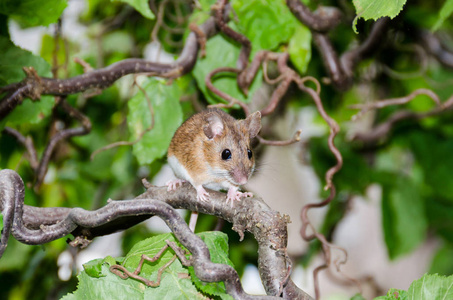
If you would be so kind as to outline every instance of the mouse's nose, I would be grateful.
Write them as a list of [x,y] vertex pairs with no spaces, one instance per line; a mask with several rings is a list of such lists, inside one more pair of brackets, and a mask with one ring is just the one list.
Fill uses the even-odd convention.
[[246,171],[238,169],[234,169],[231,175],[235,183],[236,183],[239,185],[243,185],[247,183],[248,179],[248,175]]

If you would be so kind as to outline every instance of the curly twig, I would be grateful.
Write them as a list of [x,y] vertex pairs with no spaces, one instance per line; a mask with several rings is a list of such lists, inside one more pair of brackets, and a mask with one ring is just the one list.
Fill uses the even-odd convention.
[[266,145],[279,146],[286,146],[297,142],[300,141],[301,130],[298,130],[291,139],[284,141],[270,141],[265,139],[258,135],[257,137],[260,142],[261,143]]
[[79,111],[68,104],[65,99],[61,99],[60,104],[61,108],[71,116],[78,120],[81,123],[81,127],[65,129],[60,131],[53,136],[48,143],[41,158],[40,162],[36,170],[36,177],[35,188],[39,188],[43,181],[53,152],[56,146],[61,140],[66,139],[70,137],[84,135],[91,131],[91,123],[89,119]]
[[331,8],[324,8],[323,13],[318,16],[314,16],[306,6],[298,0],[287,0],[287,5],[295,16],[301,22],[308,26],[312,30],[313,40],[319,51],[322,57],[322,60],[329,75],[331,81],[336,88],[342,91],[348,90],[352,86],[353,80],[353,72],[356,65],[362,60],[374,55],[379,48],[389,22],[389,18],[382,18],[375,23],[370,33],[361,45],[353,49],[346,52],[339,58],[337,53],[326,33],[339,24],[340,18],[340,14],[338,10]]
[[[145,285],[153,287],[158,287],[160,284],[163,271],[171,265],[175,260],[177,256],[176,254],[166,263],[158,270],[157,277],[157,281],[152,281],[138,275],[141,271],[144,261],[154,262],[158,260],[162,255],[168,247],[173,247],[173,245],[167,244],[154,256],[152,258],[144,254],[142,254],[141,258],[137,267],[134,272],[130,272],[128,269],[121,265],[114,265],[110,266],[110,271],[118,276],[122,279],[133,278],[144,283]],[[169,241],[166,242],[169,243]]]
[[[417,95],[424,94],[431,98],[437,105],[431,111],[416,113],[412,111],[400,110],[393,114],[386,120],[377,125],[368,132],[360,132],[355,134],[352,138],[352,140],[356,140],[367,143],[374,143],[380,140],[385,139],[396,124],[404,120],[412,119],[419,120],[428,117],[444,113],[453,109],[453,95],[446,101],[441,104],[438,95],[430,90],[423,89],[419,89],[404,97],[383,100],[368,104],[363,106],[365,110],[376,108],[381,108],[390,105],[401,105],[413,100]],[[353,120],[360,116],[362,112],[360,112],[353,117]],[[354,108],[359,108],[361,107],[355,104]]]
[[434,35],[434,34],[427,30],[423,30],[418,33],[418,38],[420,39],[422,46],[442,64],[447,67],[453,68],[453,53],[445,48],[442,44],[439,38]]
[[33,141],[30,136],[25,137],[18,131],[14,129],[9,127],[5,127],[3,131],[8,134],[16,138],[20,143],[24,145],[27,151],[28,152],[30,165],[33,170],[36,171],[37,167],[38,167],[39,163],[37,156],[37,154]]
[[151,122],[149,126],[139,134],[137,138],[133,141],[120,141],[107,145],[96,150],[90,155],[90,159],[93,160],[95,156],[99,153],[104,151],[110,149],[120,146],[130,146],[135,144],[139,142],[147,132],[151,131],[154,127],[155,123],[154,111],[151,100],[149,97],[147,93],[140,84],[139,85],[135,79],[134,83],[144,95],[145,98],[147,102],[148,108],[150,115]]
[[309,8],[304,5],[301,1],[297,0],[287,0],[286,2],[292,13],[304,24],[314,31],[321,32],[325,32],[329,31],[335,27],[340,23],[342,14],[337,8],[333,7],[321,7],[314,13],[311,12]]
[[359,46],[352,49],[344,53],[340,58],[341,66],[345,73],[347,77],[352,77],[354,69],[359,62],[374,55],[379,47],[382,43],[389,24],[391,18],[385,17],[377,20],[371,29],[370,33],[366,38]]
[[216,23],[220,30],[222,32],[229,37],[238,42],[242,45],[237,63],[237,69],[242,71],[247,67],[251,50],[251,43],[249,39],[245,36],[235,31],[228,26],[225,21],[224,17],[226,9],[226,5],[228,4],[229,0],[220,0],[212,7],[215,12],[215,17]]
[[329,75],[330,79],[335,87],[340,90],[344,91],[348,89],[352,86],[352,77],[347,75],[353,71],[347,73],[343,68],[338,57],[338,55],[331,42],[327,35],[328,34],[313,33],[313,40],[319,51],[321,55],[323,63]]
[[441,105],[440,99],[439,99],[438,95],[431,90],[423,88],[414,91],[408,95],[403,97],[382,100],[370,103],[363,104],[359,104],[351,105],[350,108],[357,109],[361,109],[361,111],[352,118],[355,119],[361,115],[372,109],[379,109],[388,106],[396,105],[400,105],[408,103],[412,100],[419,95],[426,95],[435,102],[437,106]]
[[211,107],[232,107],[235,105],[239,105],[243,110],[246,115],[250,114],[249,110],[246,104],[241,101],[218,89],[213,85],[212,80],[213,76],[219,73],[223,72],[227,72],[238,73],[239,71],[238,69],[229,67],[222,67],[220,68],[214,69],[213,71],[209,72],[205,79],[205,83],[207,88],[215,94],[223,99],[224,99],[229,103],[226,106],[221,104],[211,105]]

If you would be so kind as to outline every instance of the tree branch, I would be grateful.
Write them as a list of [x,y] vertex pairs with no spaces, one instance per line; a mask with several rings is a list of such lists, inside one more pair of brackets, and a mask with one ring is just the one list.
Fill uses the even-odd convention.
[[329,31],[335,27],[339,24],[341,20],[342,14],[340,10],[334,7],[320,7],[316,12],[312,13],[309,8],[304,5],[300,0],[286,0],[287,5],[291,11],[301,22],[307,26],[313,31],[321,32],[325,32]]
[[418,36],[421,42],[422,46],[442,64],[447,67],[453,68],[453,53],[445,48],[442,44],[438,37],[437,37],[432,33],[427,30],[423,30],[418,32]]
[[[173,192],[167,192],[167,187],[152,187],[134,200],[114,201],[95,211],[89,211],[79,208],[41,208],[24,205],[24,187],[20,176],[12,170],[0,170],[0,205],[4,218],[4,229],[0,242],[0,255],[5,250],[9,232],[20,242],[32,245],[41,244],[72,234],[77,238],[91,238],[127,228],[155,215],[163,219],[178,239],[194,255],[193,265],[197,276],[205,282],[225,281],[228,293],[236,299],[271,299],[262,297],[256,298],[246,294],[242,289],[237,273],[232,267],[210,263],[207,247],[197,236],[192,233],[185,222],[174,209],[182,208],[218,216],[232,223],[234,228],[242,238],[245,230],[253,233],[259,245],[259,257],[258,264],[263,282],[268,294],[278,296],[280,292],[298,296],[290,299],[311,299],[308,295],[296,287],[287,276],[289,260],[286,254],[288,217],[270,209],[260,198],[245,198],[232,209],[226,202],[224,193],[210,191],[211,200],[208,204],[196,201],[196,192],[190,184],[185,184]],[[282,282],[287,284],[282,288]]]
[[[6,116],[27,97],[33,100],[37,100],[43,95],[50,95],[63,96],[85,91],[89,89],[103,89],[111,85],[120,78],[128,74],[147,73],[162,77],[173,78],[179,77],[191,71],[195,64],[199,47],[196,34],[192,31],[188,37],[185,45],[180,56],[175,62],[167,64],[151,62],[141,59],[130,58],[113,64],[105,68],[95,70],[81,75],[66,79],[57,79],[38,76],[36,72],[33,68],[23,68],[26,73],[26,78],[19,83],[11,84],[0,89],[0,93],[7,92],[7,94],[0,102],[0,120]],[[206,22],[199,27],[207,39],[216,33],[214,18],[209,18]]]

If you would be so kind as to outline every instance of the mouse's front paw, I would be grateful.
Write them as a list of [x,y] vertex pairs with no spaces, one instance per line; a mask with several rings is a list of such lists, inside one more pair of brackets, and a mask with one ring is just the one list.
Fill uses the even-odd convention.
[[197,194],[197,200],[204,202],[207,202],[209,198],[209,194],[201,185],[197,187],[196,186]]
[[238,189],[234,187],[230,187],[228,191],[227,198],[227,202],[226,200],[227,205],[231,200],[231,206],[233,206],[235,200],[236,201],[241,201],[241,198],[252,197],[253,197],[253,194],[249,192],[245,192],[245,193],[238,191]]
[[173,179],[175,180],[171,180],[167,182],[166,181],[167,191],[174,191],[179,186],[177,185],[181,185],[186,182],[188,181],[181,179]]

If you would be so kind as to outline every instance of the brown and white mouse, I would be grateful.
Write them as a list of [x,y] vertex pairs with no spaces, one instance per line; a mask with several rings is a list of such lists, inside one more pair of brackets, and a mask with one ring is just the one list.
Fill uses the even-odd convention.
[[197,191],[197,199],[201,201],[208,201],[209,195],[205,188],[216,190],[228,189],[227,200],[232,206],[235,200],[240,201],[241,197],[252,197],[252,193],[243,193],[239,191],[239,187],[247,182],[255,168],[255,160],[250,143],[252,138],[256,137],[261,128],[261,115],[258,111],[241,120],[237,120],[225,112],[219,109],[211,108],[194,115],[184,122],[177,130],[172,139],[168,152],[168,162],[178,179],[167,183],[168,190],[175,190],[178,184],[189,181]]

